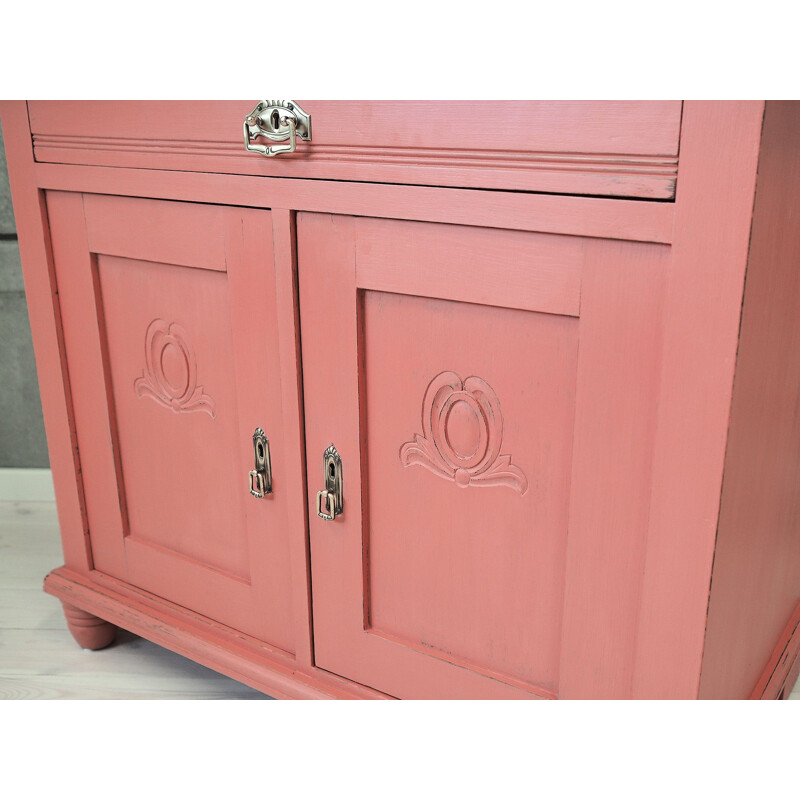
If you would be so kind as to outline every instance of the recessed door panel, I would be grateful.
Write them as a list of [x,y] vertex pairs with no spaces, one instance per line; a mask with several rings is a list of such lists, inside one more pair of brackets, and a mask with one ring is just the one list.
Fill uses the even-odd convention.
[[233,522],[243,519],[248,495],[241,490],[244,483],[239,450],[230,446],[239,436],[234,367],[230,357],[233,347],[229,316],[230,300],[226,273],[100,255],[97,260],[125,496],[129,537],[166,548],[199,563],[249,581],[249,556],[246,526]]
[[367,436],[362,454],[362,484],[369,516],[364,523],[367,553],[366,620],[368,630],[388,635],[412,647],[554,691],[557,686],[577,354],[577,320],[571,317],[369,291],[363,293],[361,323],[364,364],[361,387],[364,394],[360,423]]

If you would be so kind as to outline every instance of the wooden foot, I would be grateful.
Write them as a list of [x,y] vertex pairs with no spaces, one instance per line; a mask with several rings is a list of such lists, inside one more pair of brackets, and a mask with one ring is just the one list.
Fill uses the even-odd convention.
[[83,649],[96,650],[106,647],[112,643],[116,637],[117,627],[89,613],[67,603],[62,602],[64,612],[69,630],[76,641]]

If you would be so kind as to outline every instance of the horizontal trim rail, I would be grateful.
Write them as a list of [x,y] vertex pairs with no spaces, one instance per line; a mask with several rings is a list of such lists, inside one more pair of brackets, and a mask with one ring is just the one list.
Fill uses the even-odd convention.
[[674,204],[655,202],[484,190],[301,179],[293,179],[105,167],[95,167],[39,163],[34,166],[37,185],[43,189],[168,199],[228,205],[287,209],[357,216],[403,219],[600,238],[669,244],[672,240]]

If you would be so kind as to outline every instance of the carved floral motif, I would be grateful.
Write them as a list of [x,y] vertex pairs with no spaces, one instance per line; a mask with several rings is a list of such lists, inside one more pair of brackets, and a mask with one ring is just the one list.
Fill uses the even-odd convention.
[[[215,401],[203,392],[203,385],[197,386],[196,359],[187,334],[183,327],[175,323],[169,324],[161,319],[155,319],[149,324],[145,338],[145,356],[146,366],[141,377],[135,380],[134,389],[138,398],[148,397],[178,413],[183,412],[205,412],[213,419],[216,415]],[[171,362],[165,370],[165,359]]]
[[499,401],[494,391],[483,379],[473,376],[463,381],[456,372],[446,371],[436,376],[428,386],[422,405],[422,435],[416,434],[413,440],[402,445],[399,456],[404,466],[419,465],[465,488],[469,486],[507,486],[523,494],[528,490],[527,478],[518,466],[511,465],[511,455],[500,455],[503,435],[503,419]]

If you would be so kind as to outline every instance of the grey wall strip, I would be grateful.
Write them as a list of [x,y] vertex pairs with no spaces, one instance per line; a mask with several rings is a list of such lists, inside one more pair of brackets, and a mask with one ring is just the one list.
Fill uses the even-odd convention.
[[49,462],[26,302],[2,136],[0,132],[0,468],[13,467],[49,467]]

